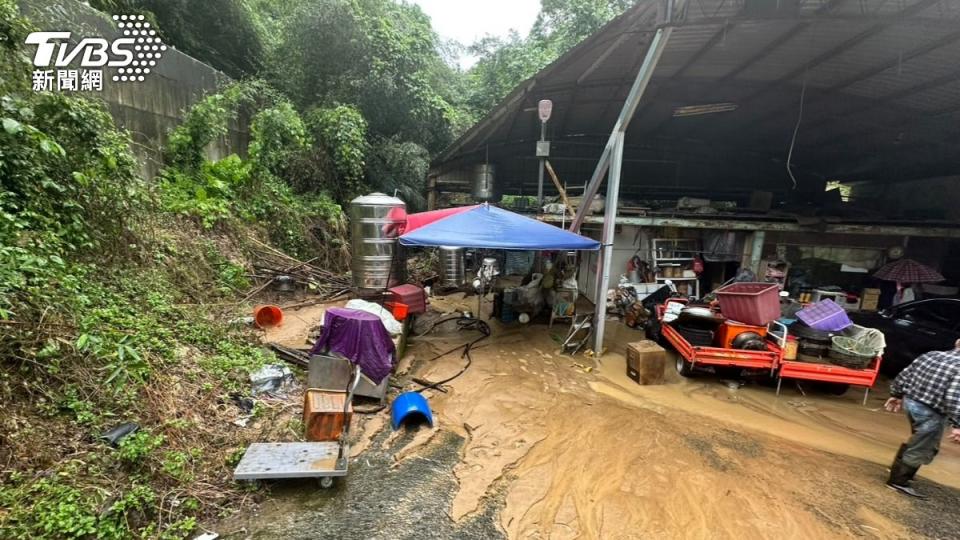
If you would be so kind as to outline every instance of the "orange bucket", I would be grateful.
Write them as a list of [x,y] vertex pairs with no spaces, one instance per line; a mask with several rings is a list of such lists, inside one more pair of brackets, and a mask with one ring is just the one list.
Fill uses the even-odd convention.
[[283,312],[280,307],[273,305],[260,305],[255,307],[253,311],[254,323],[259,328],[268,328],[280,325],[283,319]]

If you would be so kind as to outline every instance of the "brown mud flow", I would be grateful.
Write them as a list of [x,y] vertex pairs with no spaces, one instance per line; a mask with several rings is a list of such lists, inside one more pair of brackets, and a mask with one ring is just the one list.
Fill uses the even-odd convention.
[[[403,538],[767,538],[775,536],[795,538],[958,538],[960,529],[960,451],[945,446],[935,466],[922,471],[918,487],[933,496],[928,502],[911,501],[885,488],[886,463],[907,431],[905,419],[878,411],[881,395],[862,408],[854,390],[842,398],[801,393],[790,385],[778,399],[770,388],[747,386],[734,391],[714,377],[688,381],[671,376],[663,387],[640,387],[625,377],[623,356],[608,353],[597,370],[589,359],[558,356],[556,341],[544,326],[502,328],[494,323],[494,335],[474,351],[471,369],[447,386],[447,392],[427,392],[438,426],[413,433],[391,431],[386,413],[365,419],[354,468],[343,486],[321,493],[312,485],[274,485],[259,514],[229,521],[218,530],[258,538],[314,537],[322,533],[338,537]],[[437,381],[461,370],[464,360],[456,353],[428,363],[423,360],[474,337],[445,325],[411,345],[414,375]],[[619,336],[624,343],[641,335],[623,329]],[[459,306],[455,300],[434,302],[449,310]]]

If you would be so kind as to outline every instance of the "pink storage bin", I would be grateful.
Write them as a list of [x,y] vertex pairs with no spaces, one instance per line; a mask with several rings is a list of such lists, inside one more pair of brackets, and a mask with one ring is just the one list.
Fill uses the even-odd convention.
[[722,313],[726,318],[750,325],[763,326],[781,317],[778,284],[765,283],[745,282],[743,283],[734,283],[717,290],[717,295]]

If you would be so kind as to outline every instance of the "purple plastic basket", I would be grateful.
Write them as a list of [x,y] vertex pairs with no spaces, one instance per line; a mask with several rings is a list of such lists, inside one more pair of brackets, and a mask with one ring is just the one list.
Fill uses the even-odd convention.
[[844,309],[830,299],[825,299],[802,310],[797,313],[797,317],[811,328],[822,331],[835,332],[845,329],[853,324]]

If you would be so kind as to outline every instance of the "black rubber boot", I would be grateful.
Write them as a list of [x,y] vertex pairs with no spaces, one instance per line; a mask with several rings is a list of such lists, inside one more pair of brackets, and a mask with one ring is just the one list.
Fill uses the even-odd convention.
[[[894,461],[894,465],[891,465],[891,472],[895,464],[901,460],[903,455],[908,448],[908,444],[901,444],[899,448]],[[918,469],[912,467],[912,472],[907,479],[908,484],[911,480],[912,481]]]
[[909,486],[909,482],[915,475],[919,468],[910,466],[897,459],[892,466],[890,476],[887,482],[887,486],[904,494],[920,499],[927,498]]

